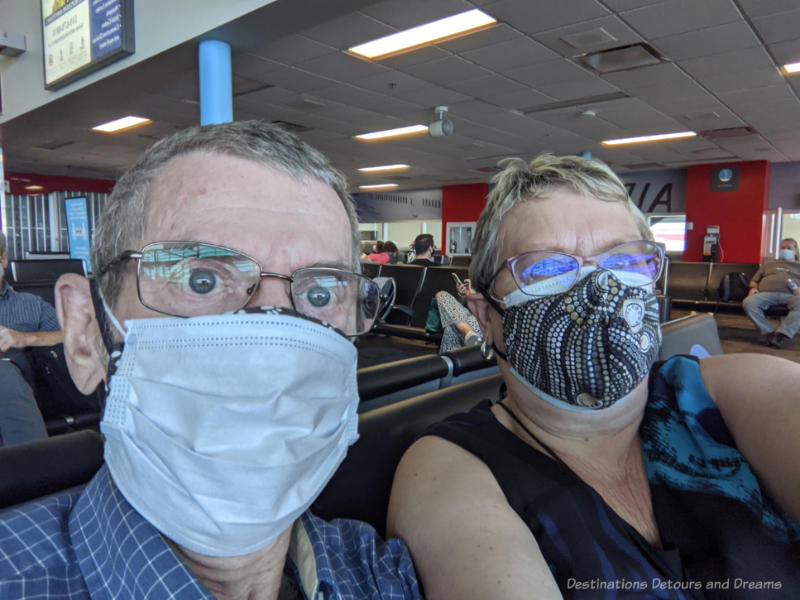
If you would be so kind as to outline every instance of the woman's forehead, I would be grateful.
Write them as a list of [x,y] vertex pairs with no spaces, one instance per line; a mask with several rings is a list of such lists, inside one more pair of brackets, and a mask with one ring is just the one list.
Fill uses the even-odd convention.
[[514,207],[504,218],[501,235],[500,260],[530,250],[546,249],[587,256],[599,253],[620,243],[642,238],[632,214],[622,202],[606,201],[566,191],[558,191],[546,197],[528,200]]

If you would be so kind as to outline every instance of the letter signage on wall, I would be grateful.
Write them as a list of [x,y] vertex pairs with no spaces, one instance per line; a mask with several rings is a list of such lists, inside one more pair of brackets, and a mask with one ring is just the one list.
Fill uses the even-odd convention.
[[40,0],[42,9],[42,24],[45,89],[56,89],[74,81],[100,68],[134,52],[134,32],[132,0]]

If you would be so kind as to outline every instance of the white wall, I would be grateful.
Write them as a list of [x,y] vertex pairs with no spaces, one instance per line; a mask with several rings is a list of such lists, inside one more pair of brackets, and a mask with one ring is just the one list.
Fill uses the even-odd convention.
[[2,123],[68,94],[204,33],[270,3],[275,0],[134,0],[135,53],[58,90],[50,91],[44,89],[40,0],[0,0],[0,30],[26,35],[27,51],[18,57],[0,56],[0,82],[2,86]]

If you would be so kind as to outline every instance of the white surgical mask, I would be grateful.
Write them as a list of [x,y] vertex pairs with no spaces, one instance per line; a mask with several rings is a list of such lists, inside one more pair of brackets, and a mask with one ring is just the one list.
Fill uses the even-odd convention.
[[111,358],[116,364],[101,426],[105,439],[105,460],[118,487],[131,505],[168,538],[195,552],[212,556],[237,556],[266,547],[312,504],[343,460],[348,446],[357,439],[357,349],[339,331],[285,309],[261,309],[261,314],[244,313],[186,318],[137,319],[125,321],[123,354]]

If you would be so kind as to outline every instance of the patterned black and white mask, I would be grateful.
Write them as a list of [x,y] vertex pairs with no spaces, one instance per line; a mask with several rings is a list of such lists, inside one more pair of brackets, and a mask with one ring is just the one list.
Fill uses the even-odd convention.
[[590,272],[565,293],[535,298],[528,296],[521,304],[519,294],[505,298],[507,307],[503,314],[503,336],[507,358],[513,374],[536,393],[557,405],[578,410],[607,408],[628,395],[647,375],[659,352],[661,337],[658,304],[650,285],[640,287],[624,284],[609,271],[598,269]]

